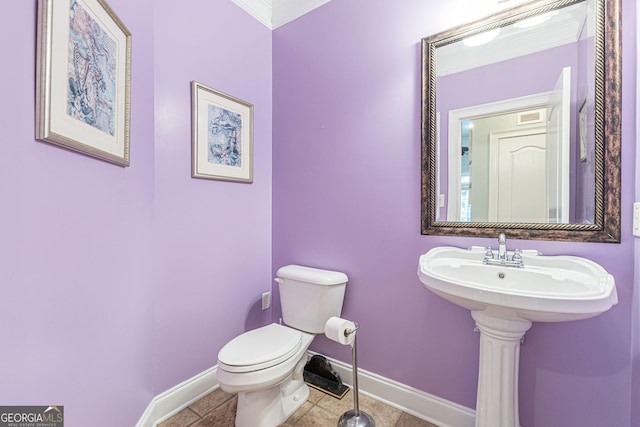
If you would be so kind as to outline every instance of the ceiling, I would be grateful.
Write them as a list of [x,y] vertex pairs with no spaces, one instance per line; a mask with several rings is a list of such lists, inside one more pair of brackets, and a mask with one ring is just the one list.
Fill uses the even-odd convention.
[[582,38],[593,37],[595,18],[592,2],[581,2],[561,9],[556,12],[547,13],[547,20],[534,26],[517,25],[518,23],[500,27],[498,36],[490,42],[482,45],[470,46],[465,44],[463,40],[437,47],[437,69],[438,77],[467,70],[484,65],[493,64],[510,59],[549,49],[578,41]]
[[260,22],[272,30],[292,21],[332,0],[231,0]]

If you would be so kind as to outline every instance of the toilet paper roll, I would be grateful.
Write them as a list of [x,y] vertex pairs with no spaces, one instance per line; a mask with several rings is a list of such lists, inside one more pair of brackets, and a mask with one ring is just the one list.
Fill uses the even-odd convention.
[[[352,345],[355,339],[356,330],[356,326],[354,322],[337,317],[330,317],[325,325],[325,335],[330,339],[344,345]],[[345,333],[349,331],[354,331],[350,333]]]

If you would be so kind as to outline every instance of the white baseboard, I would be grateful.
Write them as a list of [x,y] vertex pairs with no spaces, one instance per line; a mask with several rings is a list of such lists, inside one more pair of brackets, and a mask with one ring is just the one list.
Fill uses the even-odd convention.
[[217,365],[199,374],[154,397],[136,425],[136,427],[156,427],[158,424],[181,411],[206,395],[218,388],[218,383],[216,375]]
[[[365,370],[358,369],[358,378],[359,392],[417,417],[435,424],[441,427],[475,427],[475,411],[466,407],[383,377]],[[156,396],[150,403],[135,427],[153,427],[177,413],[212,391],[219,387],[216,375],[217,365]],[[352,366],[338,360],[327,358],[345,384],[352,385]],[[311,356],[317,353],[309,352]]]
[[[362,369],[358,367],[358,383],[359,393],[366,395],[422,419],[442,427],[475,427],[475,411],[469,408],[403,384],[397,382]],[[352,385],[352,365],[326,357],[345,384]]]

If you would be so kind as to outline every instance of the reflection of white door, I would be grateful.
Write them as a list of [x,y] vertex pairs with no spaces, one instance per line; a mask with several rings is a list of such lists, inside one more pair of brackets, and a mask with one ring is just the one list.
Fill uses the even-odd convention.
[[[443,165],[441,170],[448,174],[448,194],[447,221],[460,221],[461,203],[461,173],[460,156],[462,144],[462,121],[475,119],[541,108],[547,106],[550,96],[550,91],[532,95],[464,108],[450,111],[449,116],[448,141],[445,142],[448,147],[448,164]],[[485,223],[487,212],[478,211],[482,219]],[[476,186],[477,191],[479,183],[470,183]]]
[[547,200],[546,161],[546,133],[544,127],[533,129],[491,133],[490,150],[490,157],[493,163],[490,168],[489,203],[489,222],[549,223]]

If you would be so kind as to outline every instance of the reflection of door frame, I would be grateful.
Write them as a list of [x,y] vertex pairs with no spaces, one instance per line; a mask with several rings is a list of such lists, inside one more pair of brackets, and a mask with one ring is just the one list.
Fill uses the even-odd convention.
[[554,182],[553,178],[549,182],[550,186],[548,190],[549,196],[550,219],[556,223],[569,223],[570,189],[570,172],[569,168],[570,156],[570,143],[571,133],[570,128],[571,116],[571,67],[564,67],[557,81],[549,101],[547,116],[547,145],[549,152],[547,169],[555,178],[556,186],[550,185]]
[[[551,92],[545,92],[537,94],[467,107],[449,111],[448,124],[448,186],[447,221],[460,221],[459,215],[461,200],[461,167],[460,156],[462,144],[461,121],[466,120],[471,120],[490,115],[496,115],[523,110],[546,107],[548,103]],[[451,159],[458,159],[453,163]]]

